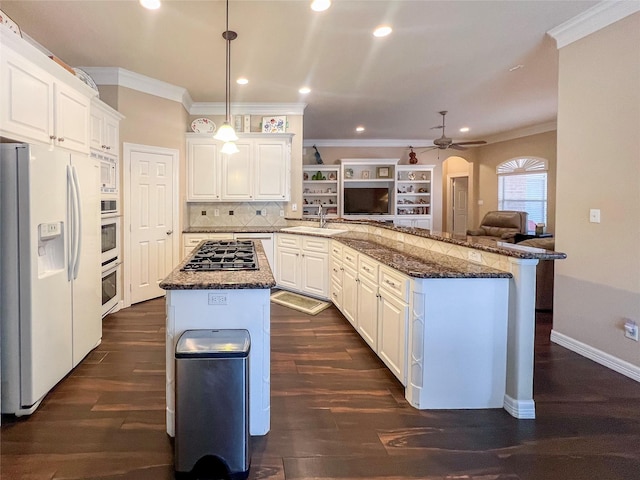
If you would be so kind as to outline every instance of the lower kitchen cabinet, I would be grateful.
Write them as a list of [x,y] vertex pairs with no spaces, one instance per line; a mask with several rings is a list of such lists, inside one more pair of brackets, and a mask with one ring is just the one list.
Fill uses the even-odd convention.
[[405,387],[407,384],[407,364],[408,358],[407,354],[408,332],[409,308],[408,304],[398,299],[381,288],[378,300],[378,347],[377,351],[378,355]]
[[325,299],[329,299],[329,262],[328,257],[329,243],[327,239],[312,237],[283,234],[277,234],[276,249],[276,280],[277,286],[307,294]]
[[376,353],[378,350],[378,287],[377,283],[361,276],[357,280],[357,308],[356,319],[357,331]]

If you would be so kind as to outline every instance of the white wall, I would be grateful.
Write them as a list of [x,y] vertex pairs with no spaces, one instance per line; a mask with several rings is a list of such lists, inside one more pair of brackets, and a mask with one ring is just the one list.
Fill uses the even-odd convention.
[[[554,331],[637,367],[640,367],[640,343],[625,339],[622,327],[623,317],[631,317],[640,323],[640,13],[637,13],[560,49],[557,172],[556,250],[567,253],[568,259],[556,263],[554,322]],[[601,209],[601,223],[589,223],[589,209]]]

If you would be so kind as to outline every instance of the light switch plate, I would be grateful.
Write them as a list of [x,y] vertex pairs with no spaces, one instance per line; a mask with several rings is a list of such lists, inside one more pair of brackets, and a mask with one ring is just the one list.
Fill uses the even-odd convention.
[[590,223],[600,223],[600,210],[598,209],[590,209],[589,218]]

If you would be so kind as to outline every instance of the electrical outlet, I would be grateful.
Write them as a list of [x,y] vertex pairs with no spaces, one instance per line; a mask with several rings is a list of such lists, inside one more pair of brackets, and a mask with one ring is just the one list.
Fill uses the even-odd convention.
[[206,216],[207,214],[206,210],[202,210],[201,213],[202,216]]
[[218,217],[219,215],[219,209],[214,209],[214,217]]
[[468,251],[468,260],[474,262],[478,263],[482,263],[482,256],[481,252],[473,250]]
[[234,215],[234,211],[233,210],[229,210],[229,216],[233,216]]
[[600,223],[600,210],[598,209],[590,209],[589,218],[590,223]]
[[639,341],[639,333],[638,324],[634,321],[630,319],[625,319],[624,328],[625,333],[625,337],[635,341]]
[[209,293],[208,296],[208,304],[211,305],[227,305],[227,295],[225,294],[221,294]]
[[262,216],[267,216],[267,211],[266,209],[262,209]]
[[284,210],[280,210],[279,215],[280,217],[284,217],[285,216],[285,212]]

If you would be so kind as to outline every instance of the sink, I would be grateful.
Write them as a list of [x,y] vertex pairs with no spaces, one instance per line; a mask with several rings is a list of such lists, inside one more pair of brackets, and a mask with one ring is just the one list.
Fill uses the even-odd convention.
[[348,230],[315,227],[303,226],[297,226],[293,227],[288,227],[280,229],[280,232],[291,233],[311,234],[323,236],[331,236],[347,232]]

